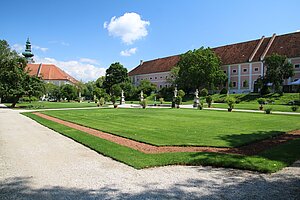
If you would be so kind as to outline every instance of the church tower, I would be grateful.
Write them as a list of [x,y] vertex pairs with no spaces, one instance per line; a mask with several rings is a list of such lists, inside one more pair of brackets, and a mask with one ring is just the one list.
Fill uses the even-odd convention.
[[31,44],[29,40],[29,37],[26,42],[26,48],[24,52],[22,54],[26,59],[28,63],[34,63],[34,61],[32,57],[35,55],[31,52]]

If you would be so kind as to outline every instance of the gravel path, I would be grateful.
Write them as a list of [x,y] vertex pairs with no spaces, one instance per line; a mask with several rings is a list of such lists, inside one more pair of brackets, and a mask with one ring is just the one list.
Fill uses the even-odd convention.
[[300,162],[279,172],[270,175],[238,170],[196,166],[198,167],[174,166],[137,170],[99,154],[49,129],[44,127],[30,119],[8,109],[0,109],[0,199],[300,199]]

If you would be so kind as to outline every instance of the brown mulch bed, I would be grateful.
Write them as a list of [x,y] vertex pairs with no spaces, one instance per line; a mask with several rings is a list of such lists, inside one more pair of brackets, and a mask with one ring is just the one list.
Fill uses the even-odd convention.
[[268,139],[256,142],[251,144],[236,148],[201,147],[201,146],[197,147],[193,146],[194,147],[166,146],[160,146],[160,147],[136,141],[104,132],[90,128],[70,122],[66,121],[37,112],[38,113],[32,113],[45,119],[61,124],[74,129],[82,131],[95,136],[118,144],[124,146],[137,150],[144,153],[151,154],[173,152],[212,152],[233,154],[250,155],[254,155],[260,152],[270,148],[276,145],[292,140],[296,138],[300,138],[300,130],[290,132]]

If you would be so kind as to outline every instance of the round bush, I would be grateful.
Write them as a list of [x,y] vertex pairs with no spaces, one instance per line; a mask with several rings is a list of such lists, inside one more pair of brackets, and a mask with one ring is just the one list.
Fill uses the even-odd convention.
[[221,89],[220,94],[227,94],[228,90],[226,88],[222,88],[222,91]]

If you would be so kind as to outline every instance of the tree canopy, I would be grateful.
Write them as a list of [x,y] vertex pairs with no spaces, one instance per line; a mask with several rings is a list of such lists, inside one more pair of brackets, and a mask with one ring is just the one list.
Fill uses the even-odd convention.
[[182,87],[185,91],[189,91],[203,88],[214,89],[215,86],[221,85],[226,81],[227,77],[221,69],[221,62],[219,57],[209,48],[205,48],[201,47],[192,51],[191,50],[181,55],[181,58],[177,65],[179,67],[178,76],[176,82],[181,89]]
[[[106,92],[111,93],[111,90],[113,85],[129,81],[129,79],[127,73],[127,69],[122,65],[118,62],[111,64],[109,68],[106,71],[105,79],[103,82],[103,87],[108,91]],[[100,80],[99,81],[100,83]]]
[[289,62],[288,61],[286,56],[276,54],[272,54],[271,56],[266,57],[264,63],[267,69],[266,71],[265,80],[268,83],[273,83],[273,86],[276,88],[274,89],[278,91],[280,90],[279,88],[283,83],[284,79],[294,76],[294,70],[293,65]]
[[27,63],[25,59],[17,54],[15,51],[11,50],[8,43],[4,40],[0,40],[0,97],[3,97],[12,101],[12,107],[14,107],[19,99],[24,95],[32,96],[37,95],[35,96],[41,95],[44,90],[43,83],[41,80],[36,77],[31,77],[26,69]]

